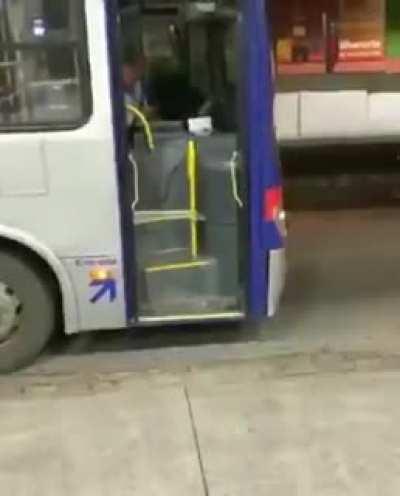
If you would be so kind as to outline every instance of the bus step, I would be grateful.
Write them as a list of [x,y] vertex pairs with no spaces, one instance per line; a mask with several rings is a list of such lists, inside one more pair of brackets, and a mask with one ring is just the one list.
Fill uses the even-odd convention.
[[190,260],[190,250],[186,247],[182,247],[180,248],[169,248],[150,251],[142,254],[140,261],[140,267],[148,269],[154,267],[160,267],[167,266],[171,264],[177,264],[181,262],[186,262]]
[[[190,226],[187,220],[183,221],[156,224],[152,224],[137,226],[135,235],[136,245],[136,256],[140,266],[148,265],[154,261],[160,259],[162,260],[171,258],[172,261],[185,258],[189,255],[188,248],[183,247],[190,247]],[[186,256],[182,253],[186,250]]]
[[153,313],[176,312],[185,312],[210,311],[210,305],[214,309],[216,301],[219,297],[219,272],[217,260],[210,258],[199,259],[167,264],[151,265],[145,268],[142,280],[146,286],[146,305]]

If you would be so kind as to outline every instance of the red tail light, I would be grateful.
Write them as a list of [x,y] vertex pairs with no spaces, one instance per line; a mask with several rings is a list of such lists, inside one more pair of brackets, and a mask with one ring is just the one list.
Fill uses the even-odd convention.
[[264,206],[263,217],[265,221],[270,222],[279,221],[283,206],[283,194],[281,186],[277,186],[266,189],[264,195]]

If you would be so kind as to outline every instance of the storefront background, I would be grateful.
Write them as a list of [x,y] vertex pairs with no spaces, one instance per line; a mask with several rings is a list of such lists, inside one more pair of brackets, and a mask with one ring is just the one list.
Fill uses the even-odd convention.
[[282,140],[301,139],[392,137],[400,133],[400,0],[271,0],[269,13],[272,27],[275,56],[278,76],[277,81],[278,93],[276,107],[278,134]]

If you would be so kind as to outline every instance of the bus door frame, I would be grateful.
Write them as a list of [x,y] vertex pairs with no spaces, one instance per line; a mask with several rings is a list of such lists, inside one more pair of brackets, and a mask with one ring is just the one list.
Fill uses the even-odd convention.
[[247,167],[248,185],[249,233],[247,289],[248,313],[250,318],[259,318],[272,314],[270,302],[277,298],[271,293],[276,290],[275,286],[281,287],[281,283],[275,284],[276,271],[272,267],[273,255],[284,249],[284,239],[279,224],[282,205],[282,181],[274,122],[274,82],[270,28],[267,20],[268,0],[242,0],[242,41],[241,45],[242,71],[245,108],[244,137],[245,159]]
[[[240,82],[245,105],[244,120],[241,126],[243,132],[244,154],[247,170],[249,236],[247,240],[248,265],[246,273],[247,285],[247,312],[249,317],[258,318],[268,314],[268,304],[270,300],[269,269],[270,253],[284,248],[284,241],[278,225],[277,219],[269,217],[270,205],[268,205],[269,198],[278,199],[278,204],[282,193],[282,185],[273,116],[274,90],[271,56],[270,35],[266,12],[268,0],[240,0],[241,4],[241,21],[240,52],[243,63]],[[104,3],[106,11],[111,96],[113,115],[114,140],[116,164],[118,177],[122,251],[125,292],[126,317],[127,325],[137,322],[136,272],[134,214],[132,206],[134,200],[133,181],[133,172],[128,162],[128,149],[120,53],[118,11],[118,0],[108,0]]]
[[108,59],[110,78],[110,98],[112,107],[114,138],[115,158],[117,170],[121,232],[122,255],[126,319],[127,326],[137,322],[136,273],[134,213],[132,206],[134,201],[133,180],[133,171],[128,159],[128,146],[126,128],[126,116],[122,80],[122,63],[120,39],[119,17],[118,0],[105,0],[104,7],[106,12],[107,32]]

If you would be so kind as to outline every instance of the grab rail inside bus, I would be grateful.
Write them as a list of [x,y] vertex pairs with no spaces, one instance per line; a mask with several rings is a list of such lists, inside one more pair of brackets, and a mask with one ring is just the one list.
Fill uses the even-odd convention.
[[136,107],[130,104],[126,104],[126,109],[139,119],[141,121],[145,134],[148,148],[152,152],[155,148],[155,144],[154,137],[149,120],[146,117],[143,112]]

